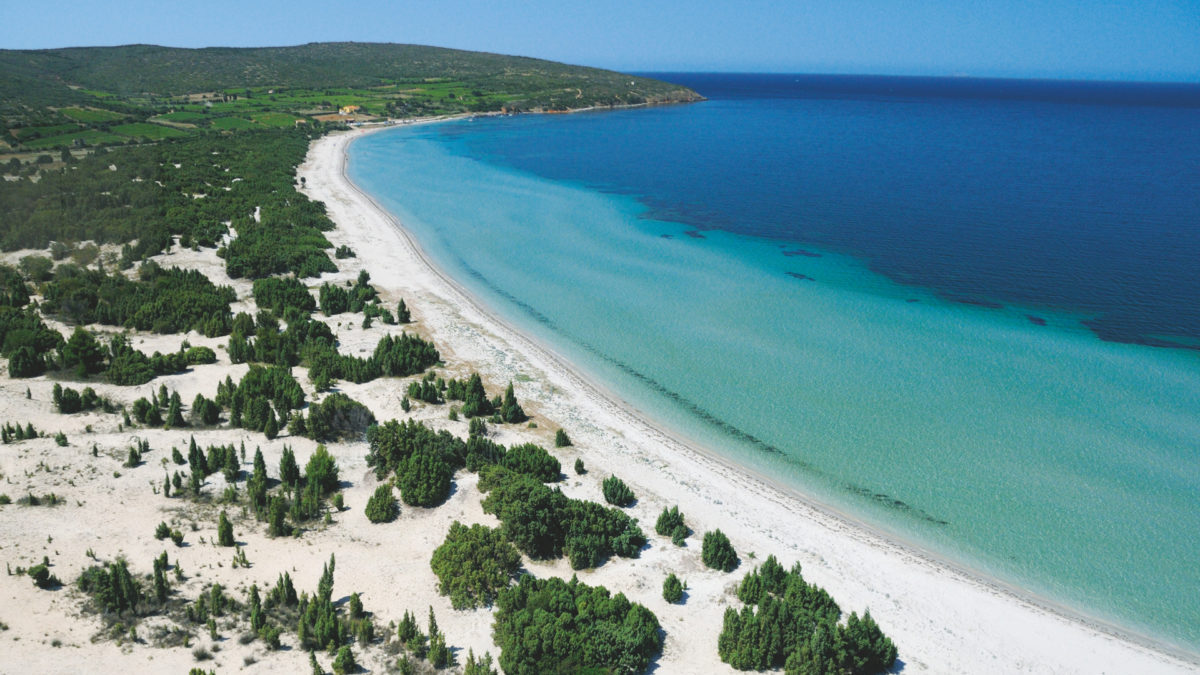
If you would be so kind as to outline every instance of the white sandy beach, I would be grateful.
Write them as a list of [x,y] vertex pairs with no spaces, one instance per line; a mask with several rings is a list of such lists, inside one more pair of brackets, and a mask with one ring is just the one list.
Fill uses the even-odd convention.
[[[725,607],[738,604],[734,591],[743,574],[771,553],[786,566],[799,561],[808,580],[825,587],[846,612],[868,609],[899,648],[903,673],[1195,673],[1198,664],[1167,655],[954,568],[718,460],[660,430],[546,348],[503,323],[432,266],[399,225],[345,178],[345,148],[362,130],[329,135],[314,143],[299,173],[309,197],[324,202],[338,227],[327,235],[334,245],[349,245],[359,257],[337,261],[341,271],[306,283],[354,279],[363,268],[390,307],[403,297],[414,313],[412,329],[435,342],[447,366],[438,373],[459,378],[478,370],[491,394],[510,382],[538,428],[498,426],[494,438],[502,444],[534,441],[551,448],[555,428],[566,428],[575,446],[555,451],[568,475],[561,488],[569,495],[601,501],[600,481],[614,472],[629,483],[639,498],[630,511],[650,536],[650,547],[637,559],[616,558],[578,577],[643,603],[657,615],[667,635],[656,673],[736,673],[717,659],[716,647]],[[186,448],[188,431],[118,430],[119,416],[90,413],[65,416],[52,412],[51,379],[28,380],[0,379],[0,422],[30,422],[41,431],[67,433],[71,445],[60,449],[50,437],[0,447],[0,491],[13,497],[54,492],[66,502],[56,507],[0,506],[0,556],[13,567],[35,564],[46,554],[67,586],[54,592],[35,589],[26,576],[0,575],[0,672],[186,672],[190,667],[246,672],[307,672],[308,654],[295,647],[295,632],[284,635],[285,651],[267,653],[258,641],[240,645],[236,628],[222,629],[211,661],[195,663],[192,646],[215,646],[202,629],[190,647],[162,648],[95,638],[100,620],[80,612],[81,594],[69,586],[95,554],[102,561],[125,555],[136,574],[149,573],[153,557],[164,550],[190,577],[181,590],[192,598],[209,582],[219,581],[240,598],[251,583],[266,587],[287,570],[300,590],[314,591],[323,563],[336,553],[335,600],[358,591],[381,632],[410,609],[422,625],[430,606],[461,664],[468,651],[499,653],[491,638],[491,610],[455,611],[438,592],[428,559],[454,520],[498,524],[481,510],[475,475],[459,471],[451,499],[435,509],[403,508],[397,522],[372,526],[362,509],[378,482],[365,464],[366,443],[331,444],[345,482],[346,510],[299,538],[272,539],[240,506],[228,507],[252,567],[232,569],[232,549],[212,546],[220,504],[200,505],[155,494],[173,445]],[[227,374],[237,379],[247,366],[230,364],[221,339],[188,334],[190,343],[216,348],[219,362],[130,389],[93,383],[98,392],[126,404],[164,383],[189,402],[199,391],[210,397]],[[412,417],[466,436],[467,422],[447,420],[447,406],[415,405],[410,415],[400,409],[405,382],[390,378],[338,388],[369,406],[380,420]],[[236,428],[196,431],[200,445],[246,442],[248,463],[259,446],[274,477],[284,444],[292,446],[302,466],[316,443],[283,435],[274,441]],[[183,249],[158,257],[160,263],[196,268],[239,292],[235,311],[254,309],[248,282],[229,279],[214,252]],[[709,570],[700,563],[700,534],[716,527],[728,534],[743,560],[731,575]],[[369,352],[389,327],[378,323],[369,330],[343,315],[325,319],[338,335],[343,353]],[[653,522],[663,507],[677,504],[696,533],[682,549],[653,534]],[[670,605],[661,598],[662,580],[673,571],[689,584],[685,605]],[[146,352],[175,350],[183,336],[136,335],[132,344]],[[134,435],[149,440],[153,449],[139,468],[123,468],[124,453]],[[355,653],[370,672],[384,672],[396,660],[377,647]],[[181,527],[189,546],[178,548],[151,536],[160,520]],[[573,574],[564,559],[552,564],[526,561],[524,569],[537,576]],[[217,473],[205,490],[219,496],[225,483]],[[581,456],[590,472],[576,477],[569,468]],[[153,619],[138,630],[142,640],[152,633]],[[313,393],[302,368],[295,375]]]

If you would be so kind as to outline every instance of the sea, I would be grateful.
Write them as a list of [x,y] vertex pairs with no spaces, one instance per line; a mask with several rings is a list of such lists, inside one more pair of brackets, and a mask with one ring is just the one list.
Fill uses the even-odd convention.
[[547,344],[657,423],[723,457],[957,564],[1170,647],[1200,654],[1200,111],[1200,85],[882,77],[668,73],[651,75],[694,88],[708,99],[701,103],[573,114],[490,117],[400,128],[362,137],[350,147],[349,176],[403,222],[435,263],[503,318]]

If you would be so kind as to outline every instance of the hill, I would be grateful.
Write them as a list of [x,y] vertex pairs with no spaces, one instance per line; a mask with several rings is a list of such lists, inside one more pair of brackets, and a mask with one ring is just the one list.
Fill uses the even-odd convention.
[[[189,49],[144,45],[33,50],[0,50],[0,114],[7,131],[5,141],[31,149],[113,143],[173,134],[129,123],[147,122],[178,131],[209,127],[226,130],[263,126],[291,126],[299,119],[338,114],[399,117],[460,112],[568,110],[581,108],[700,100],[700,96],[685,87],[600,69],[568,65],[537,59],[414,45],[363,43],[315,43],[293,47]],[[79,139],[85,131],[104,132]]]

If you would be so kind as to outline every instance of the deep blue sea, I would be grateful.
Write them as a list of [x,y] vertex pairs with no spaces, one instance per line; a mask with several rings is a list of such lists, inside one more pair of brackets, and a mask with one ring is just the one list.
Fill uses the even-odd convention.
[[667,74],[661,78],[691,86],[710,100],[691,105],[581,114],[492,118],[402,129],[364,137],[351,147],[350,176],[400,218],[438,264],[507,319],[548,343],[652,418],[725,456],[943,556],[1079,610],[1186,649],[1200,646],[1200,361],[1200,86],[824,76]]

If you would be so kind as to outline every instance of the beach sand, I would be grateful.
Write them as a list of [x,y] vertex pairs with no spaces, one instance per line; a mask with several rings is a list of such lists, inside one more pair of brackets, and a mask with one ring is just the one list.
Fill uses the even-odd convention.
[[[496,318],[429,263],[399,224],[345,179],[345,149],[363,130],[328,135],[315,142],[299,172],[309,196],[325,203],[338,228],[327,235],[333,244],[351,246],[358,258],[339,260],[340,272],[307,283],[351,280],[364,268],[389,307],[404,297],[416,322],[407,328],[435,341],[447,366],[438,373],[459,378],[478,370],[492,394],[512,380],[520,401],[538,427],[496,426],[493,438],[503,444],[532,441],[552,449],[555,428],[566,428],[575,446],[554,450],[568,476],[561,486],[567,495],[601,501],[600,481],[616,473],[632,487],[639,500],[629,511],[652,539],[639,559],[616,558],[578,577],[649,606],[667,634],[656,673],[734,673],[717,658],[716,645],[725,606],[739,606],[734,593],[741,576],[770,553],[787,566],[799,561],[808,580],[825,587],[846,612],[868,610],[898,646],[904,673],[1193,673],[1197,665],[1161,653],[936,560],[911,546],[888,540],[851,519],[803,500],[662,431],[553,353]],[[153,557],[163,550],[189,575],[182,592],[192,598],[208,583],[218,580],[239,599],[252,582],[264,588],[287,570],[300,590],[312,593],[329,554],[336,554],[335,601],[358,591],[382,634],[409,609],[423,625],[430,606],[461,664],[469,650],[499,654],[491,638],[491,610],[455,611],[438,592],[428,559],[454,520],[495,526],[495,518],[482,512],[475,475],[459,471],[449,502],[431,510],[403,506],[397,522],[369,524],[362,509],[378,482],[365,462],[366,443],[331,443],[344,482],[347,509],[299,538],[272,539],[240,506],[227,507],[252,567],[232,569],[233,549],[213,547],[220,505],[165,498],[151,489],[176,468],[169,460],[172,444],[186,450],[188,432],[118,429],[119,416],[91,413],[63,416],[52,412],[50,379],[15,380],[0,377],[0,421],[28,422],[51,435],[62,429],[71,443],[62,449],[49,437],[0,447],[0,491],[12,497],[53,492],[66,501],[57,507],[0,506],[0,556],[13,567],[35,564],[46,554],[66,588],[40,591],[25,576],[0,576],[0,669],[48,673],[113,672],[125,669],[178,673],[196,667],[255,672],[305,672],[308,658],[287,632],[284,651],[267,653],[259,641],[240,645],[238,630],[222,628],[212,660],[196,663],[191,648],[215,646],[202,628],[190,647],[160,648],[96,638],[100,620],[80,611],[82,596],[70,583],[90,564],[89,549],[102,561],[125,555],[135,573],[148,574]],[[219,362],[129,389],[94,382],[97,392],[127,404],[165,383],[188,403],[197,392],[211,396],[227,374],[236,380],[247,366],[230,364],[220,338],[138,335],[132,343],[146,352],[175,350],[182,339],[216,348]],[[415,405],[408,415],[400,407],[405,381],[388,379],[337,388],[369,406],[380,420],[411,417],[466,436],[467,422],[447,420],[448,406]],[[293,447],[301,465],[316,447],[312,441],[219,429],[194,432],[200,445],[246,442],[246,472],[256,447],[261,447],[273,476],[284,444]],[[214,252],[184,250],[158,256],[159,263],[202,269],[216,282],[233,285],[241,299],[234,311],[254,309],[247,281],[229,279]],[[731,537],[743,564],[730,575],[706,569],[700,562],[700,535],[718,527]],[[397,329],[377,323],[365,331],[350,314],[324,318],[337,332],[342,353],[369,354],[380,336]],[[681,549],[652,532],[661,508],[678,504],[695,533]],[[670,605],[661,598],[662,580],[672,571],[688,583],[685,605]],[[149,440],[152,450],[139,468],[121,467],[133,435]],[[180,527],[189,545],[180,549],[151,536],[160,520]],[[572,576],[565,559],[552,563],[525,561],[525,570],[537,576]],[[395,659],[376,647],[355,653],[371,672],[382,672]],[[204,489],[214,496],[225,490],[218,473]],[[581,457],[590,471],[578,477],[569,468]],[[139,639],[150,639],[156,619],[139,627]],[[313,396],[303,368],[294,373]]]

